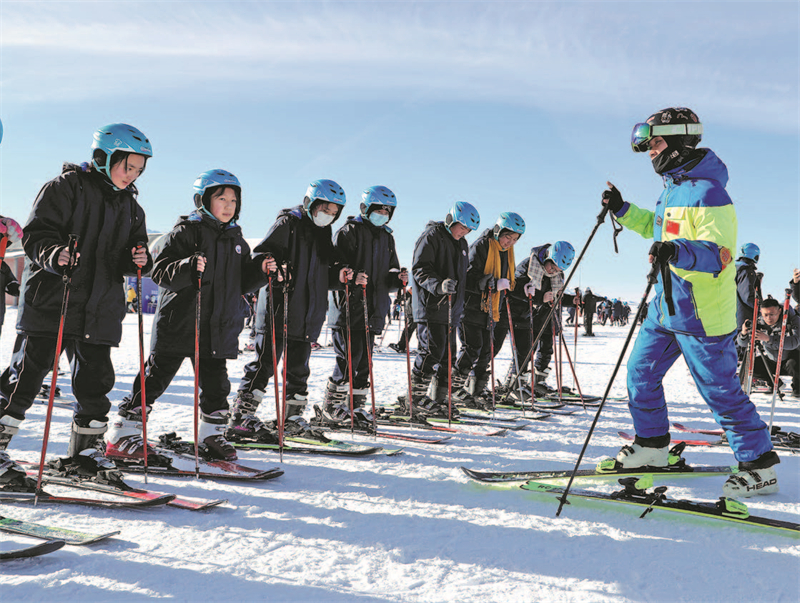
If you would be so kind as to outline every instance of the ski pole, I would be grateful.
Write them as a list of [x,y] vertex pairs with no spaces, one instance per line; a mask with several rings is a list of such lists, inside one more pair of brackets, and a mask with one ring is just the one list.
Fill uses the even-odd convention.
[[492,301],[493,290],[490,286],[489,291],[489,315],[490,323],[489,327],[490,347],[490,371],[492,399],[492,412],[494,413],[496,409],[495,394],[496,394],[495,379],[494,348],[494,334],[495,330],[494,309]]
[[[595,226],[589,236],[565,281],[558,292],[548,315],[534,341],[532,342],[531,349],[522,365],[525,366],[530,359],[545,329],[547,324],[552,318],[556,306],[560,301],[569,283],[579,267],[584,256],[600,225],[602,225],[609,210],[607,205],[604,205],[597,217]],[[507,399],[507,392],[503,399]],[[515,379],[520,379],[518,374]]]
[[448,376],[448,427],[451,427],[452,415],[452,347],[451,343],[452,335],[452,294],[448,294],[447,298],[448,302],[448,327],[447,334]]
[[372,360],[370,328],[369,321],[369,316],[366,284],[362,284],[362,291],[363,295],[362,299],[365,322],[365,339],[369,371],[370,387],[372,407],[373,430],[377,438],[376,409],[374,387],[374,381]]
[[[144,483],[147,484],[148,472],[148,446],[146,422],[147,420],[145,378],[144,344],[143,323],[142,298],[142,272],[141,267],[137,266],[137,303],[138,325],[139,352],[140,358],[140,388],[142,423],[142,434],[144,442],[143,454],[144,470]],[[143,248],[146,244],[140,241],[136,246],[137,250]]]
[[352,360],[351,339],[350,318],[350,304],[349,283],[345,280],[345,297],[346,327],[347,356],[348,372],[349,403],[351,423],[351,435],[354,434],[354,402]]
[[[196,479],[200,478],[199,459],[199,374],[200,352],[200,335],[201,313],[202,281],[202,273],[196,270],[196,281],[197,287],[195,321],[195,337],[194,360],[194,443]],[[199,252],[196,259],[205,258],[204,253]]]
[[754,283],[754,309],[752,323],[753,330],[751,334],[750,345],[748,352],[745,385],[745,393],[749,396],[752,390],[752,383],[753,377],[756,339],[755,338],[759,307],[762,297],[760,283],[761,277],[760,273],[756,273],[756,279]]
[[72,274],[77,263],[76,253],[79,236],[70,233],[68,246],[69,258],[62,276],[64,287],[61,306],[59,326],[57,336],[54,362],[45,426],[34,500],[34,505],[38,504],[38,498],[41,491],[42,480],[52,416],[60,356],[63,338],[64,326],[68,304]]
[[283,339],[282,362],[282,406],[280,416],[277,418],[279,426],[279,445],[281,460],[284,444],[286,414],[287,410],[287,386],[288,376],[287,367],[288,345],[288,317],[289,295],[289,288],[291,281],[291,266],[287,261],[284,265],[283,315]]
[[[508,318],[510,338],[512,347],[512,359],[515,371],[518,375],[520,371],[519,363],[518,350],[516,345],[513,322],[509,299],[507,295],[505,299]],[[522,415],[525,419],[525,404],[523,395],[521,382],[517,380],[519,400],[522,407]]]
[[585,404],[580,385],[576,373],[576,369],[570,356],[568,350],[568,346],[565,339],[563,332],[560,335],[561,339],[561,343],[567,356],[568,363],[572,372],[574,381],[579,394],[584,411],[587,411]]
[[578,329],[578,322],[580,311],[580,307],[581,303],[579,295],[576,292],[575,309],[574,332],[574,351],[573,356],[576,363],[577,363],[577,351]]
[[413,422],[413,407],[412,384],[411,373],[410,352],[409,319],[407,309],[407,300],[408,292],[404,285],[403,294],[403,307],[404,333],[406,353],[406,359],[408,383],[408,402],[410,418],[410,421]]
[[601,401],[582,448],[575,466],[563,494],[559,499],[560,503],[556,515],[559,516],[564,505],[567,501],[567,496],[573,482],[590,440],[609,395],[611,389],[635,329],[639,317],[649,295],[653,285],[657,283],[660,265],[656,258],[654,259],[651,269],[647,276],[647,285],[637,312],[637,319],[632,322],[630,329]]
[[551,321],[552,338],[553,352],[556,376],[557,389],[559,398],[559,403],[563,403],[563,389],[562,370],[563,366],[561,362],[561,349],[557,337],[556,320]]
[[780,382],[780,374],[786,329],[790,301],[792,290],[788,288],[785,291],[785,298],[783,308],[783,313],[779,346],[776,364],[776,371],[773,386],[773,391],[769,424],[769,433],[772,434],[772,429],[776,399]]
[[[271,345],[273,373],[273,381],[275,396],[276,418],[278,424],[281,425],[281,400],[279,392],[278,379],[278,364],[276,340],[275,320],[275,316],[273,294],[273,277],[271,272],[268,277],[269,313],[269,317],[271,333]],[[280,461],[282,464],[282,457],[283,450],[281,433],[282,431],[279,426],[279,447]]]

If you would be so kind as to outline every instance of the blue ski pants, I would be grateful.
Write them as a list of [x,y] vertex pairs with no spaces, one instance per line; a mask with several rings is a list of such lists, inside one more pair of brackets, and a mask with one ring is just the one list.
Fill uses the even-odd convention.
[[729,443],[737,461],[744,462],[753,461],[773,448],[766,424],[761,419],[755,406],[743,391],[736,374],[737,354],[734,341],[735,333],[723,336],[701,337],[677,333],[669,330],[649,318],[643,322],[627,364],[627,381],[630,410],[637,436],[648,438],[662,436],[670,432],[670,425],[662,380],[679,356],[683,356],[700,394],[709,406],[716,421],[726,432]]

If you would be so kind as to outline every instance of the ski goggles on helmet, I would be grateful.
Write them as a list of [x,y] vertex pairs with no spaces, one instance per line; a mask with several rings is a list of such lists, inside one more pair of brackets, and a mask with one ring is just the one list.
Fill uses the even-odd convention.
[[631,144],[634,152],[647,152],[649,149],[649,141],[656,137],[679,135],[702,135],[703,131],[702,124],[677,124],[653,125],[646,123],[639,123],[634,126],[631,137]]

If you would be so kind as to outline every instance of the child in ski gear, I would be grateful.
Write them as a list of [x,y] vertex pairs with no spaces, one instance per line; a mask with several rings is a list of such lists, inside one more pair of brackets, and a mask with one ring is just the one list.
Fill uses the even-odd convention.
[[[784,315],[783,309],[778,301],[770,297],[761,304],[755,336],[763,361],[755,360],[753,374],[754,378],[770,382],[776,374],[776,366],[779,349],[781,345],[781,334]],[[789,307],[786,316],[786,328],[783,340],[783,355],[781,365],[781,374],[792,376],[792,388],[795,393],[800,387],[800,375],[795,355],[788,352],[796,350],[800,347],[800,315],[793,308]],[[751,337],[749,324],[745,322],[739,334],[739,345],[745,347],[749,344]]]
[[[206,457],[234,461],[237,453],[222,435],[229,416],[227,398],[231,388],[225,360],[237,358],[243,311],[243,294],[256,290],[267,282],[267,274],[277,270],[275,261],[263,254],[252,258],[238,223],[242,201],[240,181],[231,173],[219,168],[202,173],[194,183],[194,201],[197,209],[187,216],[182,216],[164,241],[153,267],[151,278],[160,287],[158,307],[153,322],[150,354],[145,365],[145,386],[147,414],[170,384],[186,357],[194,364],[195,326],[198,278],[201,282],[200,350],[199,383],[201,391],[199,399],[200,408],[199,443]],[[108,433],[106,455],[112,458],[139,460],[143,457],[141,383],[141,374],[134,380],[131,394],[119,406],[119,414]]]
[[624,467],[666,466],[670,439],[668,414],[662,383],[663,377],[682,353],[699,390],[725,432],[741,472],[724,483],[725,496],[749,496],[774,492],[778,489],[774,465],[778,463],[766,425],[736,378],[736,347],[735,272],[730,268],[738,224],[733,204],[725,188],[728,179],[727,168],[710,149],[697,149],[703,128],[693,110],[681,107],[664,109],[633,128],[632,143],[635,152],[648,152],[655,171],[664,179],[665,189],[652,212],[627,202],[611,183],[602,198],[622,225],[656,241],[650,249],[650,262],[658,260],[663,271],[655,287],[656,293],[628,361],[628,386],[629,404],[637,436],[633,446],[624,446],[616,458]]
[[[466,288],[466,277],[469,264],[468,245],[464,236],[477,229],[480,223],[478,211],[470,203],[459,201],[454,204],[443,221],[430,221],[415,245],[412,270],[413,314],[418,326],[417,333],[419,343],[418,352],[411,374],[413,411],[431,415],[448,416],[447,390],[448,364],[456,350],[455,333],[462,318]],[[400,403],[406,410],[409,401],[401,396]],[[431,398],[427,395],[429,386],[432,394]],[[458,413],[453,409],[452,417]],[[448,346],[451,355],[448,360]]]
[[[301,205],[282,210],[265,238],[254,250],[258,253],[267,253],[274,257],[279,266],[285,266],[286,277],[281,283],[272,283],[273,297],[270,301],[269,286],[261,289],[258,296],[255,345],[257,358],[246,365],[225,435],[228,440],[277,443],[276,431],[262,423],[256,416],[257,409],[265,393],[274,371],[273,360],[277,363],[286,347],[284,362],[286,377],[285,389],[287,404],[284,421],[291,419],[297,428],[303,429],[302,417],[307,401],[307,382],[310,374],[309,361],[312,344],[319,336],[326,317],[329,289],[340,288],[354,277],[351,268],[336,268],[335,250],[333,246],[331,225],[340,215],[346,202],[344,191],[335,181],[323,179],[310,183]],[[272,340],[275,336],[276,358],[272,355]],[[271,302],[274,314],[269,312]],[[285,312],[289,319],[284,321]]]
[[0,298],[0,331],[1,333],[4,320],[5,310],[5,294],[15,297],[19,297],[19,282],[7,264],[3,260],[7,246],[21,241],[23,234],[21,227],[16,221],[10,218],[0,216],[0,256]]
[[391,343],[387,346],[399,354],[405,354],[411,338],[416,332],[417,325],[414,321],[413,314],[412,289],[408,287],[402,287],[398,294],[402,296],[403,300],[403,330],[397,343]]
[[[0,449],[5,448],[39,392],[45,375],[53,368],[66,270],[72,270],[68,309],[64,321],[63,347],[71,364],[73,392],[78,403],[72,426],[68,455],[88,472],[115,468],[95,447],[106,431],[110,403],[107,396],[116,381],[110,354],[111,347],[119,345],[126,308],[125,291],[121,284],[125,275],[135,275],[138,268],[148,272],[152,262],[149,252],[137,244],[147,241],[145,213],[137,201],[138,192],[133,182],[141,175],[152,152],[150,142],[138,129],[125,124],[111,124],[94,132],[92,163],[79,165],[65,163],[61,175],[47,183],[39,193],[24,231],[23,244],[26,256],[17,327],[18,335],[10,365],[0,377]],[[71,235],[78,235],[77,250],[72,255],[68,243]]]
[[[537,345],[531,390],[537,395],[545,395],[553,390],[545,385],[553,350],[553,330],[560,332],[559,315],[547,320],[556,296],[564,283],[564,272],[571,264],[575,255],[573,246],[568,241],[557,241],[532,248],[530,255],[516,267],[517,288],[509,297],[517,353],[516,366],[524,374],[532,355],[531,346],[538,333],[543,332]],[[498,353],[509,330],[507,312],[496,331],[495,344],[495,353]],[[519,389],[514,383],[515,362],[511,362],[507,376],[501,387],[502,393]],[[562,297],[562,303],[574,305],[574,296]]]
[[[452,388],[454,399],[470,407],[483,407],[484,403],[478,399],[490,381],[489,367],[496,326],[505,312],[506,293],[514,290],[516,284],[514,246],[525,231],[525,223],[521,216],[513,212],[502,212],[493,228],[486,229],[470,248],[463,316],[458,329],[461,348],[452,372]],[[446,400],[447,388],[439,384],[440,390],[437,394],[437,400]],[[491,397],[488,401],[491,407]]]
[[737,330],[741,330],[745,320],[753,320],[754,306],[756,295],[756,283],[759,277],[756,268],[760,255],[760,249],[754,243],[747,243],[741,246],[740,255],[736,262],[736,270],[737,308],[736,312],[737,324]]
[[[356,274],[354,285],[349,284],[349,299],[345,290],[334,290],[328,316],[336,359],[332,376],[328,380],[322,412],[326,420],[337,423],[350,422],[349,374],[352,369],[353,406],[357,409],[364,407],[370,387],[368,357],[372,353],[375,337],[382,333],[391,304],[390,292],[404,286],[408,279],[407,271],[400,268],[392,230],[387,226],[398,204],[394,193],[385,186],[372,186],[363,192],[359,215],[348,217],[345,223],[335,234],[333,243],[338,258],[336,268],[352,267]],[[371,414],[360,412],[358,418],[372,424]],[[366,332],[364,311],[365,298],[370,332]],[[348,344],[350,363],[348,367]]]

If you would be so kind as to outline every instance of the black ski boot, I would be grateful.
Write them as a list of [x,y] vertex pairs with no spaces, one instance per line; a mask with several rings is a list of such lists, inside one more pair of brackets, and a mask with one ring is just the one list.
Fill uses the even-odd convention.
[[255,414],[264,392],[256,390],[252,392],[239,392],[234,402],[230,419],[227,428],[224,433],[225,439],[230,442],[251,442],[271,444],[278,444],[279,440],[277,431],[269,427],[259,420]]

